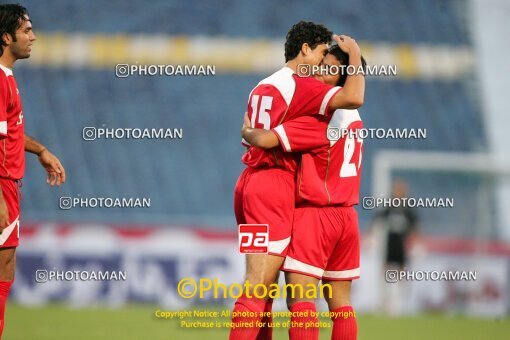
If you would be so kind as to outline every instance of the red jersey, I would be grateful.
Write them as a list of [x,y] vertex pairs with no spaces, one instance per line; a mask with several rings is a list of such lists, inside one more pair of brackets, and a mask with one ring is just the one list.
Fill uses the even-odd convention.
[[[306,115],[312,115],[327,116],[331,113],[329,107],[330,102],[333,97],[341,88],[327,85],[311,77],[299,77],[289,67],[285,67],[259,83],[252,91],[249,98],[247,111],[253,128],[271,129],[287,121]],[[249,147],[242,159],[247,166],[255,168],[266,167],[277,167],[292,171],[297,169],[297,155],[286,153],[280,148],[265,150],[253,147]],[[247,142],[243,140],[244,145],[249,146]]]
[[336,110],[331,118],[315,116],[305,116],[282,124],[273,129],[279,139],[283,150],[287,152],[302,152],[300,167],[298,174],[296,193],[296,200],[298,204],[307,202],[317,206],[339,205],[344,206],[351,206],[359,203],[359,191],[361,175],[362,146],[363,140],[356,135],[355,131],[364,127],[357,110]]
[[16,82],[13,76],[12,70],[0,64],[0,177],[15,180],[19,180],[24,176],[25,164],[24,137],[24,124],[21,100]]

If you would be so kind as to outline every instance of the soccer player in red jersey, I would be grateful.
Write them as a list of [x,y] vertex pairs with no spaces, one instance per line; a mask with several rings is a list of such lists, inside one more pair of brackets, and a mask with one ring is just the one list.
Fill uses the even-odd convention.
[[19,91],[13,73],[12,68],[17,60],[29,58],[32,45],[36,39],[32,29],[32,25],[25,8],[19,5],[9,4],[0,6],[0,31],[1,43],[0,50],[0,184],[0,327],[0,339],[4,328],[5,306],[10,289],[14,279],[15,265],[15,251],[19,241],[20,213],[20,188],[25,168],[25,151],[36,154],[41,164],[46,170],[48,174],[47,182],[51,185],[65,183],[65,171],[59,160],[42,145],[34,139],[24,134],[24,119]]
[[[272,129],[289,120],[308,115],[328,117],[335,108],[356,108],[362,105],[364,96],[364,76],[349,76],[343,89],[323,83],[310,76],[298,75],[304,66],[319,65],[327,52],[332,33],[323,26],[308,22],[300,22],[291,28],[286,38],[285,51],[286,66],[260,82],[250,94],[247,111],[253,127],[267,129]],[[242,158],[247,167],[240,176],[236,185],[234,202],[237,224],[267,224],[269,228],[269,254],[247,254],[246,279],[252,286],[262,284],[268,286],[277,280],[279,270],[285,258],[291,234],[295,203],[295,172],[297,168],[296,156],[277,148],[267,151],[244,144],[249,147]],[[271,311],[273,300],[266,298],[262,299],[253,297],[253,292],[248,292],[251,297],[245,295],[237,300],[234,309],[235,316],[244,313],[257,317],[234,316],[233,321],[235,325],[261,322],[260,313]],[[271,328],[239,327],[231,330],[230,339],[271,339]],[[352,64],[358,67],[361,63],[359,47],[351,37],[334,35],[333,38],[343,50],[351,56]],[[261,320],[267,324],[268,320]]]
[[[350,293],[351,281],[359,277],[359,239],[357,214],[353,207],[359,200],[359,193],[363,140],[358,137],[355,131],[363,127],[358,110],[336,110],[331,117],[305,116],[288,121],[270,130],[248,128],[251,122],[246,118],[242,136],[252,145],[264,148],[273,148],[279,146],[286,152],[302,152],[297,179],[296,197],[297,207],[295,211],[291,243],[283,268],[286,273],[286,282],[306,286],[310,284],[316,285],[321,279],[332,287],[332,295],[327,300],[334,324],[331,339],[356,339],[357,329],[355,315],[350,302]],[[349,56],[335,45],[323,61],[324,66],[349,65]],[[316,311],[314,301],[300,297],[288,297],[288,307],[293,312]],[[289,331],[290,339],[318,339],[320,329],[311,327],[307,328],[291,327]],[[332,74],[319,76],[326,83],[343,86],[347,75]],[[305,323],[319,321],[308,313],[307,317],[294,317],[290,320]]]

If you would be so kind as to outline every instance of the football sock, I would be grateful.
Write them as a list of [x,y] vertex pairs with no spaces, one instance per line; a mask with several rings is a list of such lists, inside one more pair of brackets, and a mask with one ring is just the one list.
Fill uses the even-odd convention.
[[355,313],[352,306],[343,306],[334,310],[331,318],[333,322],[332,340],[355,340],[357,337],[357,323]]
[[[265,306],[265,310],[264,308],[265,315],[262,319],[261,322],[262,322],[264,326],[260,329],[259,333],[256,339],[259,340],[272,340],[272,327],[268,326],[273,323],[272,315],[272,311],[273,299],[269,298],[266,303]],[[271,313],[268,316],[267,313]]]
[[[289,340],[318,340],[319,338],[318,318],[315,305],[313,302],[297,302],[291,306],[290,310],[291,314],[291,324],[289,330]],[[312,317],[312,311],[314,315]]]
[[6,304],[10,289],[12,285],[12,281],[0,281],[0,339],[1,337],[3,332],[5,321],[4,319]]
[[229,340],[256,340],[260,330],[260,324],[262,317],[262,313],[265,309],[266,303],[265,299],[249,298],[243,295],[236,302],[234,307],[232,320],[234,324],[230,332]]

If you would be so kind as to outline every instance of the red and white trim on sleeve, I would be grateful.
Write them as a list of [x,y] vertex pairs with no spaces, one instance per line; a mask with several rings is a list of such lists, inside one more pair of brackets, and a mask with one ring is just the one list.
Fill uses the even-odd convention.
[[319,114],[321,115],[325,115],[328,108],[331,100],[334,95],[342,88],[337,86],[329,90],[324,97],[320,107]]
[[290,152],[292,151],[291,148],[287,135],[283,126],[284,125],[279,125],[273,129],[277,136],[280,141],[280,143],[286,152]]
[[244,146],[249,147],[252,145],[250,144],[243,138],[242,137],[241,144]]

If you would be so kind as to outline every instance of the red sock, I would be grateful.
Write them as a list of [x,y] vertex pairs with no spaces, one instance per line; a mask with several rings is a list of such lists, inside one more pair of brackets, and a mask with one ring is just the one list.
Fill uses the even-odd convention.
[[[315,305],[313,302],[297,302],[291,306],[290,311],[292,313],[291,318],[291,326],[289,329],[289,340],[319,340],[319,328],[315,326],[318,322],[318,318]],[[314,314],[312,317],[312,313]]]
[[357,336],[357,325],[356,316],[352,306],[343,306],[332,311],[332,312],[337,314],[331,317],[332,321],[333,321],[332,340],[356,340]]
[[12,281],[0,281],[0,339],[1,339],[3,331],[4,325],[4,321],[5,309],[7,300],[12,283]]
[[256,339],[259,340],[272,340],[272,327],[268,327],[273,321],[271,312],[272,312],[273,299],[269,298],[266,303],[265,305],[265,309],[264,310],[265,314],[270,313],[269,316],[264,316],[261,320],[261,321],[265,326],[261,327],[261,328],[258,335]]
[[[232,321],[236,327],[231,329],[230,333],[229,340],[256,340],[260,330],[260,323],[262,318],[261,315],[265,308],[266,302],[264,299],[250,298],[243,296],[236,301],[233,312],[238,315],[233,316]],[[249,314],[247,315],[241,315],[243,314]]]

